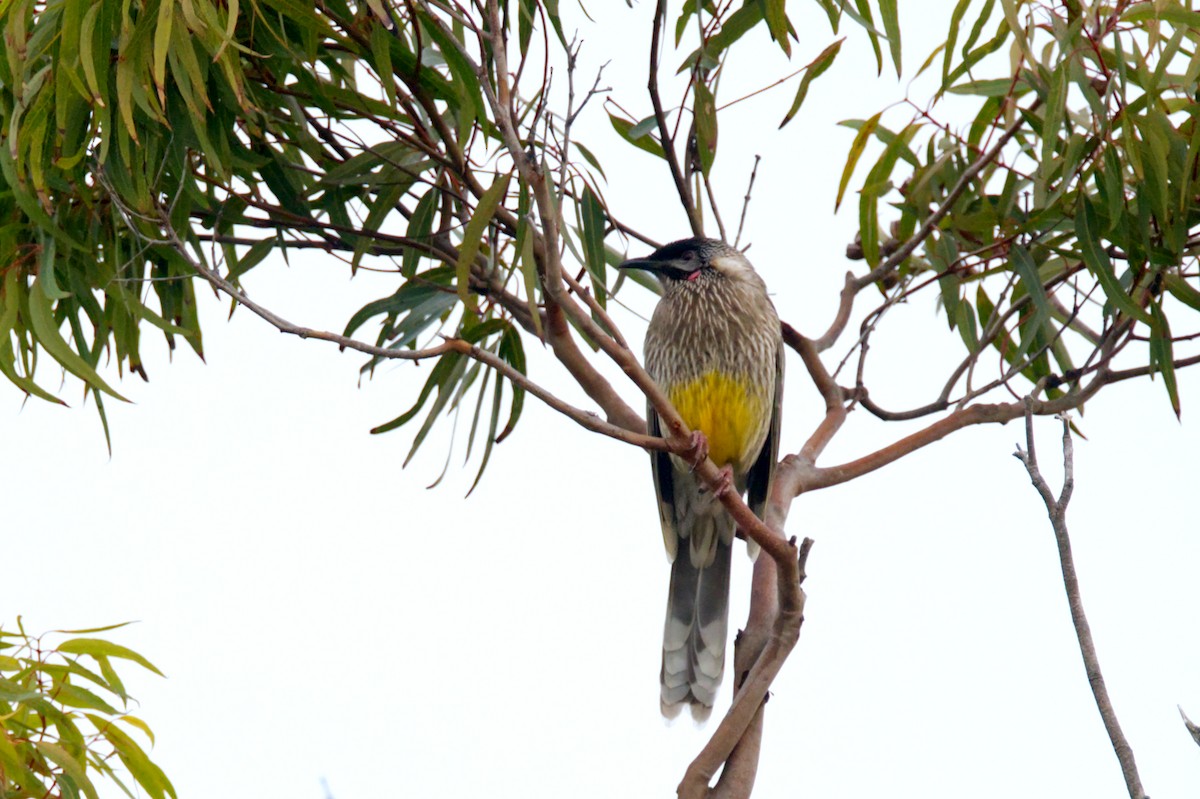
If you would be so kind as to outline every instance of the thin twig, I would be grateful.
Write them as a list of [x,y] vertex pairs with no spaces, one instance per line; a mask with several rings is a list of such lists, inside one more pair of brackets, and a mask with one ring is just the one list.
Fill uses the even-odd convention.
[[719,236],[722,241],[726,241],[727,237],[726,230],[720,213],[713,186],[709,176],[705,174],[701,173],[701,177],[713,216],[718,228]]
[[648,88],[660,135],[661,145],[694,236],[703,236],[703,228],[690,187],[683,174],[668,126],[660,95],[658,81],[661,34],[665,21],[667,0],[658,0],[654,16],[650,54]]
[[1026,397],[1025,427],[1027,450],[1022,450],[1019,444],[1014,455],[1023,463],[1035,488],[1043,499],[1056,539],[1060,563],[1071,615],[1090,687],[1114,751],[1119,761],[1131,799],[1146,799],[1134,759],[1133,751],[1123,733],[1108,695],[1089,625],[1085,616],[1066,523],[1066,511],[1074,488],[1073,449],[1069,417],[1065,413],[1058,416],[1063,425],[1063,455],[1064,483],[1057,499],[1040,472],[1036,455],[1033,426],[1032,398]]
[[739,246],[744,227],[748,209],[751,199],[752,190],[756,179],[757,171],[761,159],[761,155],[756,154],[754,163],[748,184],[739,221],[737,233],[733,246],[736,248]]

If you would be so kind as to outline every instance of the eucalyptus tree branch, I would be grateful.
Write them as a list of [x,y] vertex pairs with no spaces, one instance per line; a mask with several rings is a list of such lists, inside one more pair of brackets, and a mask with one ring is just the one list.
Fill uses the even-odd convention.
[[1045,505],[1055,535],[1062,574],[1072,620],[1076,633],[1089,684],[1112,746],[1120,764],[1131,799],[1146,799],[1132,750],[1121,728],[1108,694],[1088,622],[1084,610],[1066,522],[1067,507],[1074,489],[1073,446],[1069,419],[1065,413],[1058,415],[1063,427],[1062,441],[1064,482],[1057,499],[1039,469],[1036,454],[1033,426],[1032,398],[1025,399],[1025,432],[1027,451],[1018,446],[1014,454],[1023,464]]
[[[771,622],[771,631],[760,654],[754,658],[753,664],[736,690],[732,706],[701,752],[689,766],[677,790],[680,799],[704,799],[710,795],[708,786],[718,769],[729,760],[734,750],[752,728],[756,718],[761,719],[762,706],[770,686],[798,640],[806,598],[800,586],[807,557],[813,542],[807,538],[797,550],[793,538],[789,545],[797,555],[788,562],[787,568],[777,561],[775,571],[779,578],[778,605],[766,609]],[[744,766],[735,763],[745,792],[737,791],[734,796],[748,796],[753,782],[753,771],[746,773]],[[732,784],[726,784],[725,793],[735,790]]]
[[661,45],[661,35],[665,22],[667,0],[658,0],[654,15],[649,60],[648,90],[659,132],[664,155],[694,236],[703,236],[703,227],[690,186],[683,174],[661,100],[659,86],[659,61]]
[[[883,467],[962,428],[980,424],[1003,424],[1023,416],[1026,408],[1022,402],[992,404],[978,403],[965,406],[922,429],[874,452],[849,462],[831,467],[815,467],[797,460],[793,461],[785,460],[775,477],[778,484],[791,487],[795,494],[826,488],[843,483]],[[1087,385],[1053,400],[1031,400],[1032,413],[1036,415],[1053,415],[1078,408],[1110,381],[1106,365],[1102,365]]]
[[806,463],[813,464],[844,423],[847,414],[845,393],[832,378],[821,360],[814,343],[800,334],[789,324],[782,323],[783,341],[799,354],[815,385],[825,401],[826,413],[822,421],[800,450],[799,457]]
[[606,333],[621,347],[628,350],[628,345],[615,322],[595,298],[590,290],[568,273],[564,272],[563,276],[565,281],[574,293],[582,299],[596,318],[604,327]]

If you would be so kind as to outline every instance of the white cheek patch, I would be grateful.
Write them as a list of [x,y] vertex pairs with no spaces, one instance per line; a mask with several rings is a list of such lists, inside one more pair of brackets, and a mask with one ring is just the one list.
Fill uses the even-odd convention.
[[710,259],[710,265],[719,272],[730,277],[743,275],[750,271],[744,259],[736,256],[721,255]]

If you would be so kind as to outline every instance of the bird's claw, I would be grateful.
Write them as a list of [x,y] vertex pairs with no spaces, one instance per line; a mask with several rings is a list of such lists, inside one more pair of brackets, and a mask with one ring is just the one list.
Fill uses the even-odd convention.
[[721,467],[719,471],[718,478],[714,491],[715,496],[722,497],[733,488],[733,476],[732,467],[728,464]]
[[680,456],[688,463],[689,463],[693,472],[708,458],[709,452],[709,445],[706,437],[703,432],[697,430],[691,433],[691,440],[689,446]]

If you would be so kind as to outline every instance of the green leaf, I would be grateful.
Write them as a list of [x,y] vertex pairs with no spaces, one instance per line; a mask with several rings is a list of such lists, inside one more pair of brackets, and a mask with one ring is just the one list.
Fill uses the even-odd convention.
[[844,36],[827,47],[812,61],[803,70],[803,75],[800,81],[792,105],[779,125],[780,130],[793,119],[800,109],[807,95],[811,82],[825,72],[833,63],[840,51],[841,45],[846,40]]
[[477,205],[474,213],[465,228],[456,269],[457,288],[460,301],[469,308],[475,308],[475,299],[469,290],[469,279],[471,268],[480,249],[483,237],[498,207],[506,196],[508,186],[512,173],[510,172],[498,178],[484,193]]
[[[502,358],[522,374],[526,374],[526,359],[522,339],[516,329],[510,326],[503,333],[497,353]],[[505,428],[496,439],[497,444],[501,442],[512,433],[521,415],[526,394],[525,389],[513,383],[513,396],[509,418]]]
[[859,129],[851,145],[847,160],[839,184],[835,205],[835,211],[840,207],[844,194],[858,161],[864,150],[868,139],[879,123],[883,112],[879,112],[865,122]]
[[62,643],[57,647],[57,651],[63,653],[88,655],[96,658],[103,657],[115,657],[132,661],[160,676],[164,676],[161,671],[145,658],[133,650],[106,640],[91,638],[75,638]]
[[452,352],[439,358],[422,389],[415,404],[409,410],[392,420],[369,430],[373,434],[382,434],[398,428],[411,421],[422,408],[434,389],[439,388],[449,375],[458,365],[459,360],[463,357],[460,353]]
[[608,179],[600,163],[591,151],[579,142],[574,142],[575,147],[589,164],[598,171],[602,178]]
[[1175,25],[1193,29],[1200,28],[1200,12],[1183,8],[1177,3],[1172,3],[1169,7],[1165,4],[1156,2],[1150,3],[1145,2],[1134,4],[1121,14],[1121,23],[1142,23],[1152,20],[1160,20],[1170,22]]
[[883,25],[897,77],[901,76],[902,69],[901,50],[901,33],[898,19],[897,4],[896,0],[878,0]]
[[950,87],[947,91],[952,94],[980,96],[985,97],[997,97],[1018,96],[1028,90],[1028,86],[1019,80],[1015,81],[1011,78],[977,80]]
[[425,420],[415,436],[411,447],[402,464],[402,468],[406,467],[417,452],[437,418],[450,400],[455,394],[455,390],[459,385],[468,366],[473,362],[459,353],[450,353],[442,357],[441,361],[450,361],[449,367],[443,374],[438,386],[437,396],[434,401]]
[[789,29],[789,22],[786,12],[786,0],[765,0],[765,18],[772,37],[779,45],[785,54],[790,58],[791,54],[791,48],[788,35]]
[[[707,40],[704,44],[704,53],[713,59],[719,59],[722,52],[736,42],[747,32],[763,20],[764,3],[752,1],[744,4],[724,21],[719,31]],[[698,55],[699,51],[694,51],[687,61],[692,61]]]
[[661,158],[665,158],[665,152],[660,142],[651,135],[641,136],[632,136],[633,123],[615,115],[610,111],[606,110],[612,126],[619,136],[627,142],[644,151]]
[[64,706],[84,709],[97,710],[112,715],[116,715],[118,711],[93,692],[80,686],[67,683],[57,685],[53,693],[53,698]]
[[1081,197],[1075,218],[1075,232],[1083,260],[1088,269],[1097,277],[1106,296],[1115,308],[1131,317],[1148,325],[1153,322],[1144,309],[1135,304],[1120,284],[1108,254],[1101,244],[1095,212],[1090,203],[1085,197]]
[[[432,226],[436,215],[438,202],[442,195],[438,190],[428,190],[417,203],[410,218],[406,236],[410,239],[432,244]],[[401,273],[407,279],[415,275],[423,252],[415,247],[406,247],[403,256]]]
[[174,16],[173,12],[175,4],[174,0],[160,0],[154,34],[153,65],[153,79],[158,92],[160,104],[166,105],[165,90],[165,69]]
[[714,162],[718,138],[718,129],[715,97],[704,83],[697,81],[694,86],[694,108],[697,144],[701,170],[704,176],[708,176]]
[[654,114],[644,118],[630,128],[627,134],[634,139],[637,139],[647,135],[657,128],[657,118]]
[[943,91],[946,87],[954,52],[961,23],[967,8],[972,0],[958,0],[952,13],[944,50],[942,76],[942,83]]
[[392,64],[391,53],[391,43],[393,36],[388,30],[381,25],[372,25],[370,35],[370,45],[373,61],[373,65],[381,83],[389,104],[395,106],[396,102],[395,81]]
[[1048,299],[1038,268],[1027,249],[1022,245],[1015,244],[1010,248],[1009,259],[1036,312],[1036,320],[1032,326],[1037,327],[1052,315]]
[[968,301],[960,301],[956,307],[956,326],[969,352],[977,353],[979,349],[978,333],[975,316],[973,310]]
[[1008,27],[1013,34],[1016,43],[1027,64],[1032,65],[1037,63],[1030,49],[1027,32],[1021,25],[1018,16],[1018,0],[1001,0],[1001,5]]
[[607,302],[606,269],[604,246],[604,241],[607,218],[603,205],[589,184],[585,189],[581,204],[581,210],[583,234],[582,240],[587,268],[591,277],[594,294],[599,305],[604,308]]
[[109,386],[99,375],[63,338],[54,319],[50,303],[39,278],[34,283],[29,293],[30,326],[40,345],[63,367],[94,389],[101,390],[122,401],[128,401]]
[[[486,443],[479,468],[471,486],[467,493],[468,497],[478,485],[487,466],[496,439],[500,410],[503,397],[503,389],[505,381],[497,375],[493,392],[492,404]],[[481,387],[481,398],[483,389]]]
[[[540,340],[545,341],[538,304],[538,295],[539,279],[533,245],[533,240],[527,220],[530,204],[530,194],[527,186],[522,183],[519,202],[519,216],[520,222],[517,235],[516,254],[522,274],[527,304],[530,312],[536,334]],[[487,455],[485,450],[485,461]]]
[[877,74],[882,74],[882,53],[879,41],[881,34],[875,27],[869,0],[854,0],[857,11],[845,0],[840,0],[843,12],[856,21],[866,32],[876,59]]
[[1200,311],[1200,292],[1188,283],[1186,279],[1176,273],[1169,273],[1163,276],[1165,288],[1178,300],[1194,310]]
[[104,655],[98,655],[93,657],[98,663],[101,673],[107,682],[113,692],[123,700],[128,700],[128,695],[125,690],[123,683],[116,671],[112,666],[109,657]]
[[45,757],[60,767],[65,775],[90,799],[98,799],[98,794],[81,763],[63,747],[57,743],[45,739],[33,742],[33,746]]
[[164,799],[168,796],[175,798],[177,793],[169,780],[159,767],[151,761],[142,748],[126,733],[106,719],[89,714],[88,717],[101,733],[113,746],[122,762],[138,783],[154,799]]
[[430,19],[428,23],[422,26],[422,30],[427,31],[437,44],[439,51],[444,58],[454,80],[452,84],[473,113],[475,119],[486,119],[487,115],[482,93],[480,80],[473,66],[461,52],[459,42],[446,32],[437,20]]
[[126,714],[120,716],[118,720],[131,726],[139,730],[145,734],[152,745],[155,743],[155,737],[153,731],[145,721],[135,716]]
[[1178,419],[1181,414],[1181,406],[1174,364],[1173,345],[1169,324],[1165,313],[1157,302],[1152,302],[1149,307],[1152,320],[1149,343],[1150,363],[1161,375],[1173,410]]

